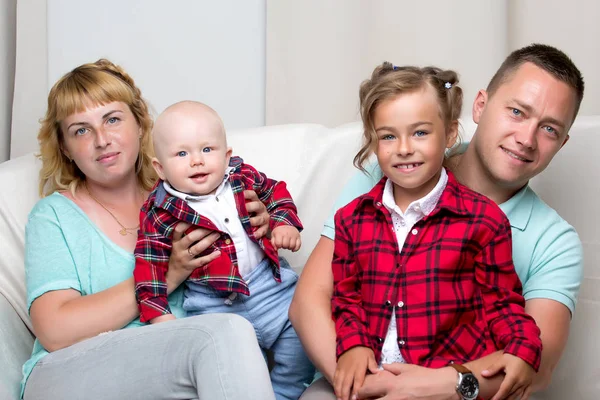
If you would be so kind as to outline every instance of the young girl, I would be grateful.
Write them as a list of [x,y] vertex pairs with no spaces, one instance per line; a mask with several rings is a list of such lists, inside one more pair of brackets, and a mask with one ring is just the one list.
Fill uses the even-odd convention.
[[505,369],[518,372],[525,386],[529,386],[541,359],[540,332],[533,319],[525,313],[520,282],[512,264],[510,225],[505,215],[494,202],[458,183],[452,174],[443,167],[445,152],[456,143],[462,99],[456,73],[435,68],[398,67],[385,63],[375,69],[370,80],[363,82],[359,91],[365,143],[355,158],[355,165],[364,171],[364,162],[374,153],[384,176],[374,188],[339,210],[335,216],[335,245],[333,261],[334,289],[332,308],[336,326],[338,366],[333,380],[337,398],[347,399],[360,388],[367,372],[376,373],[379,365],[400,362],[438,368],[450,366],[458,371],[457,390],[461,399],[476,399],[478,394],[478,381],[462,364],[503,347]]

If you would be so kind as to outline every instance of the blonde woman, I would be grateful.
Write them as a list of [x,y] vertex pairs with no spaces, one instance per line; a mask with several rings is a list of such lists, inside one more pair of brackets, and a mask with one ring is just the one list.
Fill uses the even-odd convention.
[[[76,68],[61,78],[50,91],[47,111],[38,136],[42,166],[39,191],[43,197],[30,213],[26,231],[26,266],[28,305],[36,337],[32,357],[25,363],[22,390],[25,399],[138,399],[274,399],[267,369],[251,324],[236,315],[211,315],[180,319],[152,326],[140,326],[132,274],[140,208],[156,180],[151,163],[152,153],[150,135],[152,123],[147,106],[133,80],[120,68],[105,59]],[[219,251],[195,259],[218,237],[201,229],[182,236],[188,224],[179,224],[176,229],[167,281],[170,304],[175,313],[182,313],[182,292],[177,288],[193,270],[217,257]],[[265,235],[268,224],[268,215],[264,206],[249,192],[248,210],[257,214],[251,221]]]

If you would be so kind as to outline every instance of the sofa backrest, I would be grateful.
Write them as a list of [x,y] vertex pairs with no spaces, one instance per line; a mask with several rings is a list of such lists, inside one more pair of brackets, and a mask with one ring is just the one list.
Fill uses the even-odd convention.
[[41,165],[32,153],[0,164],[0,185],[4,188],[0,192],[0,294],[4,296],[17,312],[31,331],[31,326],[25,305],[24,250],[24,231],[28,214],[39,198],[37,193],[38,172]]
[[600,391],[600,368],[598,364],[600,349],[598,338],[600,330],[600,211],[598,207],[600,196],[600,116],[579,117],[571,129],[569,141],[558,153],[545,171],[531,181],[531,185],[544,201],[552,207],[577,230],[583,245],[584,253],[584,274],[575,313],[572,320],[569,340],[558,367],[553,376],[552,384],[544,394],[544,399],[598,399]]

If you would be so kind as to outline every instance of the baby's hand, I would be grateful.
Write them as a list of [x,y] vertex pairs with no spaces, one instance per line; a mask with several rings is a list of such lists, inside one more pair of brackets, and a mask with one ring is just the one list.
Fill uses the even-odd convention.
[[172,314],[165,314],[150,320],[151,325],[152,324],[154,324],[163,322],[171,320],[175,320],[177,318]]
[[286,225],[280,225],[272,230],[271,235],[271,242],[276,250],[279,250],[281,248],[290,250],[295,252],[299,250],[301,245],[301,238],[298,229],[292,226]]
[[535,375],[534,369],[527,363],[520,358],[510,354],[505,353],[500,357],[486,370],[482,371],[482,376],[489,378],[501,372],[505,373],[504,379],[498,391],[492,400],[503,400],[509,398],[517,398],[523,400],[527,400],[531,394],[532,390],[532,382]]

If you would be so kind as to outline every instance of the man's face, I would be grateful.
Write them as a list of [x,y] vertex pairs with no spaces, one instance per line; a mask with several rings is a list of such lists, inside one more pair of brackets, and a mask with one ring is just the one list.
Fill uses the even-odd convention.
[[544,170],[558,151],[569,140],[568,132],[573,121],[576,102],[575,90],[563,82],[558,80],[544,70],[531,63],[524,63],[490,96],[484,91],[479,92],[473,106],[473,119],[478,124],[477,133],[472,141],[481,166],[496,185],[517,190],[525,185],[530,179]]

